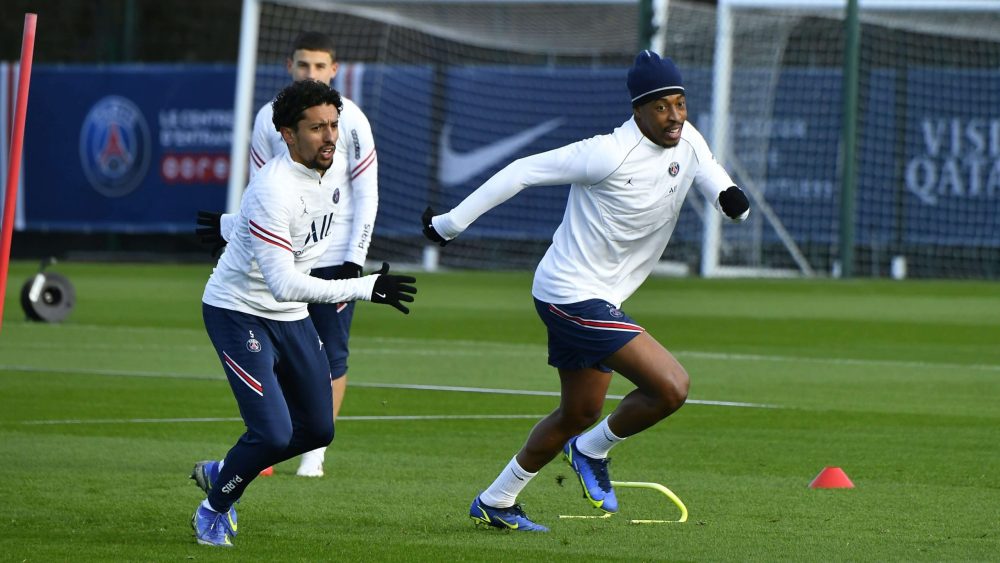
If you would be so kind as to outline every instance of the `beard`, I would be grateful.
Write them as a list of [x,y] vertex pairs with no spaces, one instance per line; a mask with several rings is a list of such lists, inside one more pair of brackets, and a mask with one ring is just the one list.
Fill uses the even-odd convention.
[[329,169],[332,165],[335,155],[335,146],[334,149],[329,160],[325,161],[321,160],[320,151],[315,154],[312,159],[308,161],[307,166],[312,169],[323,172]]
[[318,155],[307,164],[308,168],[320,171],[327,171],[332,165],[333,161],[332,157],[328,162],[321,162]]

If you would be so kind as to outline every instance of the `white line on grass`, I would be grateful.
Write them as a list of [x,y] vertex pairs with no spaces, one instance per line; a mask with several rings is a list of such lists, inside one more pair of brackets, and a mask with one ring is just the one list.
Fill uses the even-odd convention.
[[[22,366],[0,365],[0,371],[15,371],[37,373],[51,372],[78,375],[100,375],[146,377],[184,378],[195,379],[221,379],[221,376],[213,376],[189,374],[180,374],[165,372],[139,372],[135,371],[70,368],[43,368],[28,366]],[[527,390],[501,389],[434,385],[352,382],[350,386],[357,387],[384,388],[494,394],[545,396],[560,396],[560,392]],[[781,408],[776,405],[742,402],[688,399],[686,403],[691,404],[751,408]],[[607,395],[607,398],[619,400],[624,398],[624,395]]]
[[[513,390],[451,386],[445,386],[410,384],[352,382],[350,386],[361,387],[394,388],[403,389],[441,391],[451,391],[473,393],[524,395],[558,397],[561,393],[553,391]],[[687,399],[686,403],[716,406],[722,406],[756,408],[780,408],[776,405],[741,402],[720,401]],[[609,394],[606,398],[619,400],[624,398],[624,395],[613,395]]]

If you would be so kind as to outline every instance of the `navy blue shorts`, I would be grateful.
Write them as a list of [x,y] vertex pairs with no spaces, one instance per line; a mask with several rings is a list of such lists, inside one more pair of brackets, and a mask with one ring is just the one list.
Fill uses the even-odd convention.
[[606,301],[594,299],[568,304],[551,304],[534,299],[537,312],[547,328],[548,338],[548,363],[554,367],[564,369],[596,368],[607,373],[613,371],[601,362],[619,350],[632,339],[645,330],[622,311]]
[[[349,354],[348,344],[355,306],[355,302],[331,304],[309,304],[308,309],[314,325],[323,343],[323,347],[329,362],[332,379],[337,379],[345,375],[348,369],[347,361]],[[335,266],[326,267],[313,269],[310,275],[325,280],[333,279]]]
[[319,336],[308,318],[297,321],[276,321],[249,314],[203,304],[203,315],[207,332],[219,356],[244,418],[250,426],[256,419],[272,419],[274,411],[287,418],[289,411],[314,411],[332,407],[331,402],[316,399],[314,395],[329,395],[330,383],[329,368],[325,355],[321,352]]

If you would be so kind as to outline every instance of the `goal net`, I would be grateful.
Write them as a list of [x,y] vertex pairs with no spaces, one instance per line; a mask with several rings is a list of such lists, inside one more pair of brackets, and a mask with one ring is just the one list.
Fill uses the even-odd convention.
[[[855,209],[849,220],[854,232],[854,273],[861,276],[991,278],[1000,276],[1000,33],[1000,2],[975,0],[860,0],[860,56],[858,94]],[[725,116],[714,128],[716,153],[755,199],[756,221],[748,228],[722,227],[716,245],[707,245],[703,266],[715,260],[719,267],[708,273],[785,271],[836,275],[840,267],[841,207],[844,100],[845,0],[721,0],[717,17],[713,112]]]

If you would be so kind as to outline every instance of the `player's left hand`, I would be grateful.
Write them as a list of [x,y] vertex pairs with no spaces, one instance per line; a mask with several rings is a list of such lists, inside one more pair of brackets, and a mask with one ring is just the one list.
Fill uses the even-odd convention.
[[718,199],[721,210],[731,219],[735,221],[741,221],[745,219],[749,211],[749,202],[744,192],[738,186],[731,186],[721,193]]
[[362,276],[362,266],[352,262],[344,262],[344,263],[335,267],[333,271],[333,275],[332,279],[345,279],[358,278]]
[[228,242],[221,236],[221,219],[222,213],[202,210],[197,211],[197,224],[200,226],[195,229],[195,233],[202,244],[211,248],[210,252],[213,257],[216,257]]
[[445,246],[450,242],[442,237],[435,229],[432,222],[432,219],[435,215],[435,211],[429,205],[423,213],[421,218],[422,230],[425,237],[433,242],[438,243],[441,247]]
[[417,280],[412,276],[388,274],[389,266],[388,262],[383,262],[381,270],[375,273],[378,277],[375,282],[371,298],[371,302],[391,305],[405,314],[409,314],[409,309],[400,302],[413,302],[415,298],[411,295],[417,293],[417,288],[412,285]]

